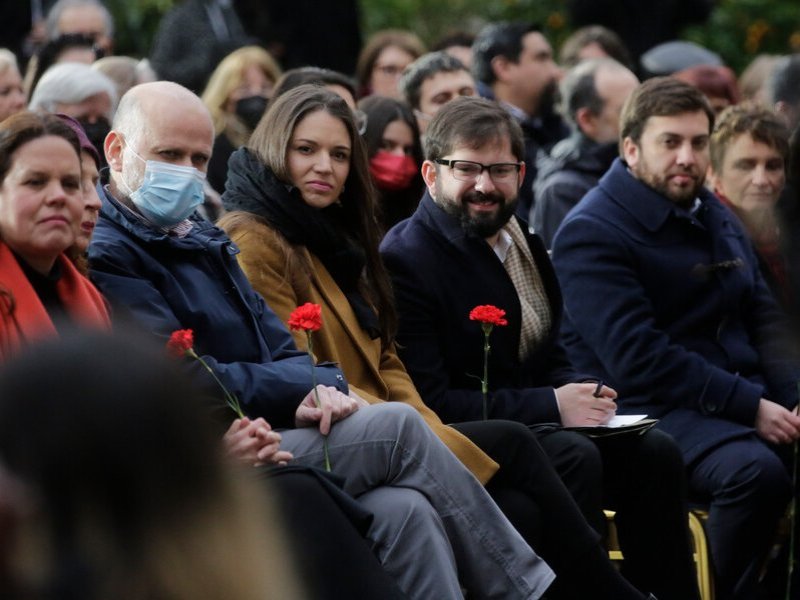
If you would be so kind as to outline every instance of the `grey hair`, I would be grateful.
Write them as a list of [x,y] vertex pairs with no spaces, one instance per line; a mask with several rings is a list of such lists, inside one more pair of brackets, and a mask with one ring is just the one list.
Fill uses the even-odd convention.
[[18,71],[19,71],[18,63],[15,54],[11,51],[5,48],[0,48],[0,74],[4,74],[6,72],[11,68],[13,68]]
[[127,144],[131,146],[137,146],[140,139],[142,139],[146,130],[145,116],[142,109],[140,96],[136,91],[136,86],[123,95],[120,101],[112,123],[112,129],[122,134]]
[[604,100],[600,97],[595,83],[598,72],[604,69],[622,71],[630,71],[626,67],[615,60],[610,58],[597,58],[582,61],[571,68],[565,75],[559,85],[559,93],[560,101],[558,109],[560,113],[573,128],[577,129],[576,114],[582,108],[587,108],[592,114],[597,115],[603,110]]
[[98,0],[58,0],[51,8],[46,17],[45,26],[47,40],[52,40],[56,38],[62,33],[58,31],[58,23],[65,9],[76,7],[90,6],[99,8],[103,14],[103,18],[106,26],[106,32],[109,37],[113,37],[114,31],[114,24],[112,15],[106,6]]
[[120,98],[132,87],[141,83],[158,79],[147,59],[138,59],[128,56],[108,56],[92,62],[91,67],[105,75],[115,83],[117,93]]
[[33,110],[43,110],[49,112],[55,112],[57,103],[75,104],[99,93],[105,93],[110,97],[112,107],[111,112],[113,114],[117,99],[115,84],[105,75],[85,64],[67,62],[57,64],[49,68],[42,76],[33,92],[28,109]]

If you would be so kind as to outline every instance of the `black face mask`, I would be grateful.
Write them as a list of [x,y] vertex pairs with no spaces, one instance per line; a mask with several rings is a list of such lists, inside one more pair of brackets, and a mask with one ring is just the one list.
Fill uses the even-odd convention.
[[235,111],[236,115],[251,129],[255,129],[260,119],[263,115],[266,109],[268,102],[267,98],[259,95],[241,98],[236,102]]
[[104,117],[99,117],[93,124],[84,119],[77,119],[80,124],[83,128],[89,140],[98,152],[102,162],[104,162],[104,141],[111,128],[108,120]]

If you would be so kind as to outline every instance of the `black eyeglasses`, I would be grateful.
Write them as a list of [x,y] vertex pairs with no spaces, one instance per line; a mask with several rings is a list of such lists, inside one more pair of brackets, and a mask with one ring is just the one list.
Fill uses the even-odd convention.
[[521,168],[521,163],[495,163],[487,165],[473,161],[459,160],[433,159],[436,164],[444,165],[450,167],[453,177],[458,180],[468,182],[475,182],[485,169],[488,171],[489,175],[494,182],[506,182],[516,178]]

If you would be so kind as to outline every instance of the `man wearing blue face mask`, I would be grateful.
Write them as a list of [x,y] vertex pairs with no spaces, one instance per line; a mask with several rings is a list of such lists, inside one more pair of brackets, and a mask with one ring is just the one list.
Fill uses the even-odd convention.
[[[352,392],[336,364],[315,365],[308,355],[297,350],[288,331],[251,286],[235,260],[238,250],[225,233],[191,211],[200,202],[202,181],[212,149],[214,130],[210,114],[197,96],[173,82],[155,82],[133,87],[122,99],[104,147],[111,174],[89,255],[91,277],[106,297],[164,342],[174,330],[193,329],[195,351],[238,400],[248,418],[264,418],[281,435],[280,448],[292,453],[291,465],[318,467],[323,465],[323,442],[326,438],[332,473],[342,479],[344,490],[374,515],[365,535],[374,552],[408,598],[462,598],[462,584],[474,597],[539,598],[554,578],[551,569],[527,546],[477,480],[438,439],[412,407],[393,402],[368,405]],[[198,382],[206,384],[213,404],[229,422],[234,419],[212,378],[197,361],[185,360]],[[312,391],[312,367],[317,380],[318,401]],[[328,563],[348,555],[344,548],[337,557],[324,557]]]
[[[129,147],[130,153],[144,163],[145,169],[142,182],[136,189],[130,188],[129,198],[145,219],[162,228],[169,230],[172,226],[188,218],[202,202],[204,197],[203,188],[205,174],[192,166],[183,166],[155,160],[145,160]],[[123,176],[119,181],[127,187]]]

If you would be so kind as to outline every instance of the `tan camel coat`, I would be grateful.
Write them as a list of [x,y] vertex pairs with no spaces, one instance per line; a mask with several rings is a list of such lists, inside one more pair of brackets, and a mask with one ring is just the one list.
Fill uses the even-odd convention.
[[[296,307],[308,301],[322,306],[323,328],[313,334],[313,349],[316,361],[330,361],[338,363],[352,388],[368,402],[401,401],[413,406],[437,435],[484,485],[498,469],[498,465],[462,434],[441,422],[437,415],[423,403],[394,348],[381,351],[381,339],[373,339],[360,327],[347,299],[320,260],[304,247],[291,248],[283,237],[257,216],[238,214],[233,227],[225,217],[220,223],[240,249],[239,263],[253,286],[265,299],[270,308],[285,322]],[[298,251],[313,268],[310,275],[300,268],[288,273],[288,251]],[[305,331],[293,331],[298,348],[307,352],[308,346]]]

